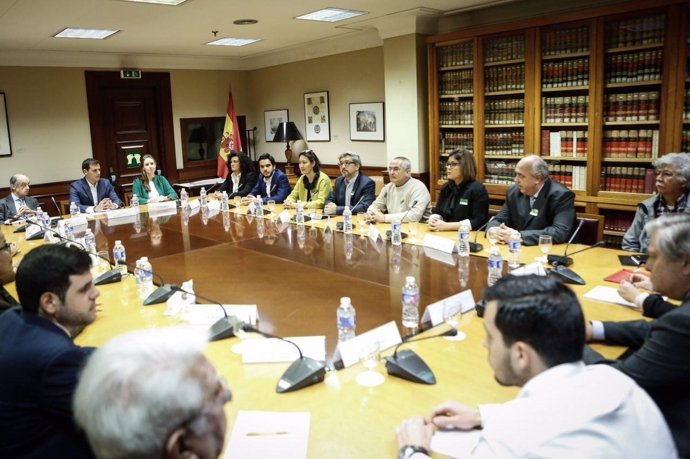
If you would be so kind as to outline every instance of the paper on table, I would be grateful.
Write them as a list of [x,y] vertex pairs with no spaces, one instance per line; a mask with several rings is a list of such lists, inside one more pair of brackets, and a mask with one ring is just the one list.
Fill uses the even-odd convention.
[[511,275],[521,276],[533,274],[544,276],[546,275],[546,270],[541,262],[533,262],[510,271]]
[[598,286],[584,294],[584,298],[590,300],[616,304],[629,307],[635,308],[636,305],[623,299],[618,293],[616,288],[602,286]]
[[[295,346],[285,341],[274,338],[265,339],[247,340],[242,342],[242,363],[249,363],[291,362],[299,358],[299,352]],[[325,336],[306,336],[304,337],[286,337],[285,339],[294,343],[299,347],[303,355],[318,360],[325,360],[326,351],[325,348]]]
[[431,450],[437,453],[453,458],[464,458],[469,457],[474,449],[477,445],[481,434],[481,430],[473,430],[471,431],[437,431],[433,436],[431,442]]
[[251,411],[238,411],[230,439],[225,449],[224,459],[268,459],[272,458],[281,459],[303,459],[307,457],[307,452],[310,423],[310,412],[273,412]]

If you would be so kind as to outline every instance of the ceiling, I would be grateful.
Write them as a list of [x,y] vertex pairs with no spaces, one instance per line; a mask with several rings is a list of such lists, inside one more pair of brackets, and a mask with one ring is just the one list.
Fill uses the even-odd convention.
[[[412,33],[436,33],[439,19],[463,12],[515,0],[286,0],[190,0],[176,7],[131,2],[120,0],[0,0],[0,65],[101,66],[134,64],[140,67],[153,66],[188,68],[212,68],[246,70],[381,45],[385,38]],[[369,14],[336,23],[327,23],[293,19],[299,16],[325,7],[337,7],[365,11]],[[65,27],[99,28],[118,29],[122,31],[105,40],[61,39],[51,37]],[[263,41],[242,47],[209,46],[204,44],[214,39],[213,31],[217,31],[217,37],[259,38]],[[233,25],[234,19],[257,19],[259,24],[244,26]]]

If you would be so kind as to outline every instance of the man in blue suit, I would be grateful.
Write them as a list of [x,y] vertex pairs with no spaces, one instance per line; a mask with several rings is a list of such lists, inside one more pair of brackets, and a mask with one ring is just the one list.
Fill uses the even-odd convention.
[[96,299],[100,294],[93,284],[90,270],[91,260],[88,254],[79,249],[53,245],[43,245],[29,252],[21,262],[16,274],[16,286],[21,306],[7,311],[0,316],[0,366],[2,373],[0,380],[0,458],[93,458],[87,441],[73,421],[72,401],[80,370],[93,349],[77,347],[69,334],[96,320]]
[[261,196],[263,204],[266,204],[268,200],[273,200],[278,204],[283,202],[289,194],[291,189],[287,176],[281,171],[275,167],[275,160],[268,152],[260,156],[258,161],[259,167],[262,177],[258,180],[248,196],[243,198],[241,203],[247,204],[255,200],[257,196]]
[[359,155],[347,152],[339,156],[339,165],[342,175],[336,179],[335,186],[326,201],[324,209],[324,213],[328,215],[342,215],[345,206],[349,206],[354,216],[360,212],[365,212],[375,199],[375,185],[374,181],[364,174],[360,173],[361,161]]
[[109,181],[105,179],[101,179],[101,167],[98,160],[92,158],[88,158],[82,162],[82,171],[85,177],[70,184],[70,202],[76,202],[82,212],[88,213],[104,211],[115,209],[122,207],[122,202],[117,195]]

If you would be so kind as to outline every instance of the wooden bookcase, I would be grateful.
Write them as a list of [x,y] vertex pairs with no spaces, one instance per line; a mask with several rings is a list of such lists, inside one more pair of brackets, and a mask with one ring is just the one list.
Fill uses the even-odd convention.
[[507,187],[513,182],[515,163],[526,154],[539,154],[549,163],[552,176],[575,191],[577,210],[606,216],[606,236],[620,238],[633,216],[638,203],[653,193],[652,161],[659,156],[672,151],[690,151],[690,53],[689,0],[660,0],[651,9],[648,2],[636,1],[599,8],[434,36],[427,39],[429,63],[429,88],[430,182],[434,199],[445,181],[445,164],[448,154],[459,146],[471,147],[477,160],[479,179],[485,184],[493,202],[503,201]]

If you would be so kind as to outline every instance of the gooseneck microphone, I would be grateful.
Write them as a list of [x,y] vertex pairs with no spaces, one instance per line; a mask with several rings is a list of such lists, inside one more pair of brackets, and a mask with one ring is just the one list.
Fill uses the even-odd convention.
[[294,342],[278,336],[261,331],[248,324],[240,323],[239,329],[244,331],[257,333],[268,338],[275,338],[289,343],[295,346],[299,353],[299,358],[291,364],[278,381],[276,388],[276,393],[283,393],[295,391],[311,385],[315,384],[324,380],[326,371],[326,363],[312,358],[304,356],[299,346]]
[[453,336],[457,335],[457,330],[453,328],[442,333],[415,339],[406,339],[397,345],[392,356],[386,357],[386,368],[389,375],[397,377],[417,383],[432,385],[437,382],[433,373],[426,363],[413,351],[406,349],[400,352],[397,351],[402,344],[447,336]]
[[549,255],[547,258],[549,263],[553,266],[561,265],[562,266],[570,266],[573,262],[572,258],[568,258],[567,255],[569,247],[583,225],[584,220],[579,220],[579,223],[576,229],[573,233],[565,246],[563,255]]
[[483,250],[483,245],[479,243],[477,243],[477,239],[480,232],[488,226],[490,222],[494,220],[496,217],[494,214],[486,223],[476,230],[475,235],[474,241],[469,243],[469,248],[471,253],[475,253],[479,252]]
[[[565,266],[560,264],[557,261],[549,272],[550,275],[554,275],[560,279],[563,282],[571,284],[585,285],[587,283],[580,276],[570,269]],[[593,245],[580,250],[570,254],[573,255],[598,247],[602,247],[606,245],[606,241],[600,241]]]

